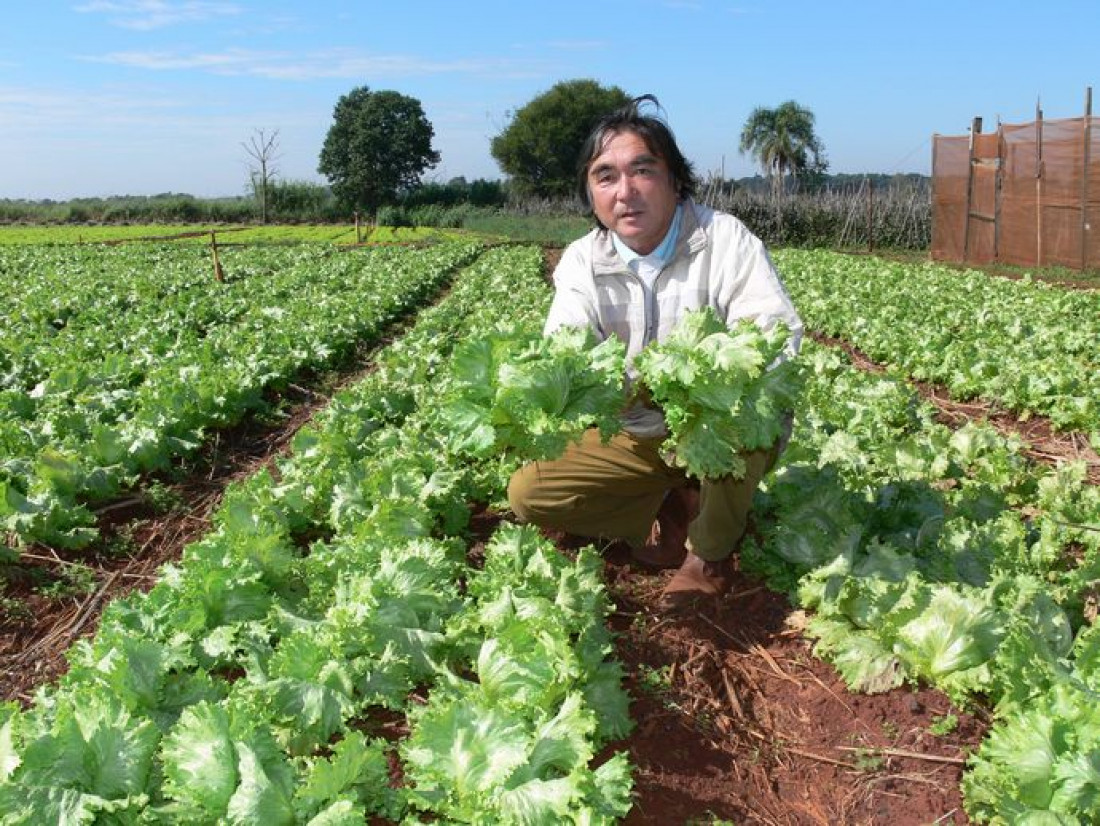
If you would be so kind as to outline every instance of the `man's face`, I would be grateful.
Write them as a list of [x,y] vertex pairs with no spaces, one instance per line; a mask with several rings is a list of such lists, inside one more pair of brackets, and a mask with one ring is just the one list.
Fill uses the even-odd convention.
[[650,152],[642,138],[633,132],[625,131],[614,135],[605,141],[601,152],[589,165],[587,176],[589,195],[595,214],[603,225],[617,234],[628,247],[642,255],[649,254],[661,243],[671,223],[678,200],[675,184],[666,162]]

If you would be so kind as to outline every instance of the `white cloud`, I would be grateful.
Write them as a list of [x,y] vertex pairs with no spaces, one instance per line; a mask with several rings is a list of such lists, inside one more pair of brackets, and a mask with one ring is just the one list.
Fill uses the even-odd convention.
[[212,2],[208,0],[186,0],[182,2],[169,2],[165,0],[93,0],[74,7],[75,12],[107,15],[110,23],[124,28],[138,30],[151,30],[186,23],[203,22],[213,18],[235,16],[242,13],[242,8],[237,4],[225,2]]
[[0,86],[0,155],[20,158],[0,180],[0,197],[62,198],[113,193],[148,194],[167,191],[187,191],[199,195],[236,194],[244,185],[248,160],[240,145],[259,127],[278,128],[288,154],[281,167],[291,178],[314,179],[317,155],[328,121],[329,105],[273,102],[254,108],[239,105],[231,96],[220,98],[196,92],[187,96],[159,94],[156,89],[131,88],[83,93],[60,88]]
[[439,60],[412,55],[370,55],[347,49],[332,49],[304,55],[281,52],[267,52],[242,49],[228,49],[220,52],[177,53],[162,51],[128,51],[81,57],[84,61],[127,66],[152,70],[197,70],[222,75],[247,76],[281,80],[306,80],[330,78],[399,77],[450,74],[469,74],[499,78],[541,77],[549,68],[537,61],[494,58],[466,58],[450,60]]
[[109,93],[87,94],[15,87],[0,87],[0,119],[11,132],[20,129],[35,132],[47,132],[57,129],[73,130],[98,129],[113,123],[141,123],[156,115],[179,111],[185,107],[169,98],[155,95],[142,96],[126,93],[113,94]]
[[611,48],[611,46],[607,41],[597,40],[561,40],[557,41],[553,41],[548,44],[552,48],[565,51],[594,51]]

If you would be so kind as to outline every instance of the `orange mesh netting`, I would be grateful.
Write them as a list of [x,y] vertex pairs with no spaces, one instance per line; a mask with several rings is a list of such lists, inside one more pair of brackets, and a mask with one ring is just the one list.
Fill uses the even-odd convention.
[[975,263],[1002,262],[1026,266],[1060,265],[1080,269],[1100,267],[1100,185],[1100,118],[1040,120],[1020,125],[1001,124],[995,133],[966,136],[933,136],[933,219],[932,258],[939,260]]

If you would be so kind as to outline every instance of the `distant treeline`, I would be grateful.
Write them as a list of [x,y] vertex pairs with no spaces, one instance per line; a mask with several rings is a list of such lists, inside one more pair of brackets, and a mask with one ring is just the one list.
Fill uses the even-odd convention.
[[[118,195],[94,198],[78,198],[64,201],[0,199],[0,223],[74,223],[78,224],[183,223],[249,224],[260,222],[261,209],[258,200],[250,194],[230,197],[202,198],[184,193],[164,193],[150,196]],[[267,191],[269,221],[289,223],[345,223],[353,219],[345,207],[338,203],[327,185],[303,181],[276,181]],[[507,202],[506,185],[500,181],[476,180],[468,183],[465,178],[456,178],[446,183],[425,183],[403,195],[394,207],[413,208],[429,205],[448,207],[464,204],[480,207],[500,207]]]
[[[928,176],[908,175],[824,175],[776,198],[768,179],[760,176],[730,180],[708,179],[697,194],[699,200],[737,215],[770,246],[927,249],[931,239],[931,188]],[[589,226],[583,206],[575,199],[544,201],[513,198],[506,182],[456,178],[444,183],[428,182],[404,194],[397,202],[381,207],[376,216],[361,216],[362,220],[395,227],[454,227],[509,235],[526,241],[565,242]],[[198,198],[187,194],[167,193],[153,196],[122,196],[64,201],[0,200],[0,223],[113,224],[168,223],[259,224],[260,209],[254,197]],[[348,223],[355,220],[324,185],[307,182],[279,181],[268,190],[268,214],[270,223]]]

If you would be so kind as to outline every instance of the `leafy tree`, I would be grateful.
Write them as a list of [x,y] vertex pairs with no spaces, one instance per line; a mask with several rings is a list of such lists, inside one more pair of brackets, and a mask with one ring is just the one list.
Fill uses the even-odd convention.
[[436,205],[449,207],[467,203],[477,206],[502,206],[507,201],[502,181],[487,181],[481,178],[470,182],[464,177],[459,176],[451,179],[445,184],[437,182],[424,183],[402,195],[398,203],[405,207],[415,207],[423,205]]
[[568,195],[574,190],[579,152],[591,129],[602,116],[630,102],[631,97],[618,87],[603,87],[593,80],[582,79],[560,82],[513,113],[507,127],[491,141],[491,153],[503,172],[511,176],[513,189],[517,194],[547,197]]
[[792,100],[783,103],[776,108],[757,107],[752,111],[741,132],[740,151],[755,158],[770,179],[773,192],[778,197],[785,189],[788,176],[796,180],[821,176],[827,168],[823,145],[814,131],[814,113]]
[[441,155],[431,147],[434,131],[418,100],[393,91],[372,92],[366,86],[355,89],[337,102],[334,112],[334,121],[327,134],[320,155],[318,171],[327,177],[337,200],[346,206],[373,214],[380,205],[395,200],[399,193],[416,185],[421,174],[438,163]]

